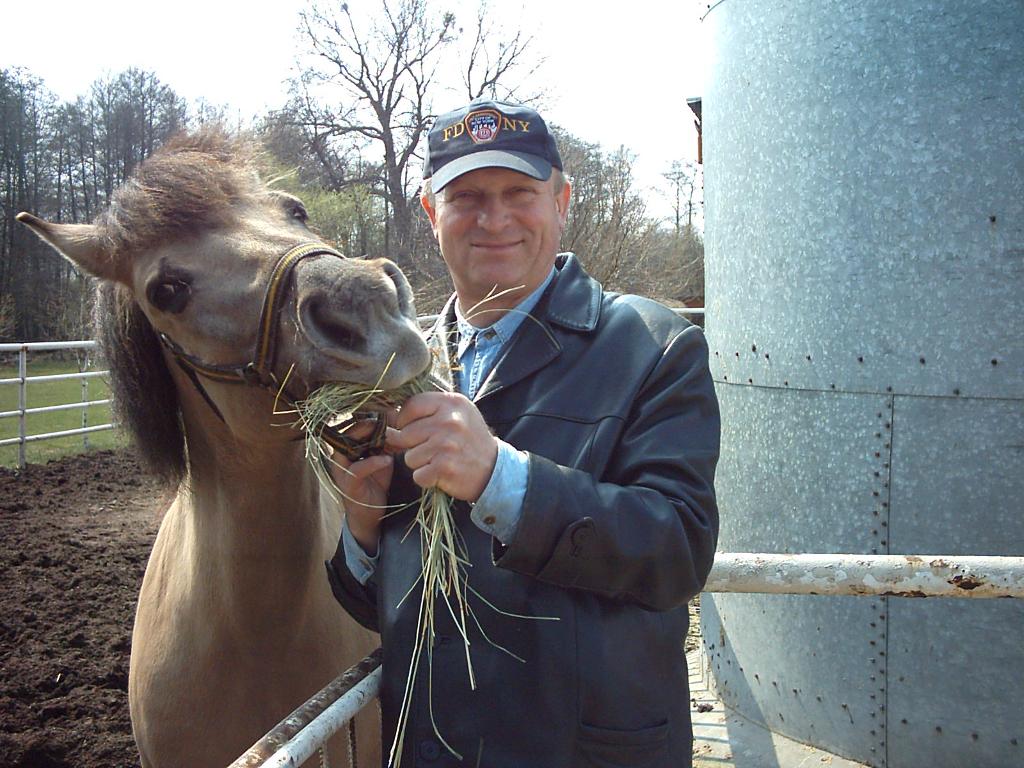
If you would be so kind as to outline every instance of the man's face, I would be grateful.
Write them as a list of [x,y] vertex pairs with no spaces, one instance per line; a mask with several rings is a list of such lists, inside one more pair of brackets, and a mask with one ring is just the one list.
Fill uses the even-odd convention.
[[568,185],[556,192],[552,180],[540,181],[515,171],[499,168],[483,168],[463,175],[448,184],[437,195],[434,207],[425,197],[423,202],[458,294],[461,309],[475,325],[486,326],[498,319],[498,314],[482,311],[474,318],[471,309],[496,290],[508,292],[478,309],[509,309],[540,285],[551,270],[566,220],[570,191]]

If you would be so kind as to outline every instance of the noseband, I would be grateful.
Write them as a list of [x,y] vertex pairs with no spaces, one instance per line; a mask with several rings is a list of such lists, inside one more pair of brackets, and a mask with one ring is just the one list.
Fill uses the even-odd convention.
[[[298,263],[311,256],[328,255],[346,259],[341,253],[320,243],[307,243],[293,247],[281,256],[271,274],[264,297],[255,349],[251,361],[241,364],[218,365],[207,363],[188,352],[162,332],[158,334],[159,339],[217,416],[224,422],[223,416],[198,379],[199,375],[218,382],[255,386],[273,391],[277,397],[294,407],[295,401],[274,374],[278,323],[286,291],[287,280]],[[353,414],[352,419],[341,425],[324,427],[322,437],[327,443],[353,461],[383,448],[386,430],[386,419],[379,412]],[[357,423],[373,423],[373,432],[367,439],[356,441],[341,432]]]

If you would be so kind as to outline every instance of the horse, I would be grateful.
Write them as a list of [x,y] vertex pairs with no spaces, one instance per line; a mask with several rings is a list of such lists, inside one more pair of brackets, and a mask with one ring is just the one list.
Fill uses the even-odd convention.
[[[264,183],[258,175],[259,151],[252,143],[215,127],[176,137],[139,165],[92,224],[50,223],[24,212],[17,219],[84,271],[99,278],[96,307],[98,338],[107,358],[118,419],[128,428],[146,465],[178,490],[163,516],[141,586],[132,637],[128,693],[133,732],[144,768],[227,766],[307,698],[378,645],[377,635],[352,620],[333,599],[324,566],[338,544],[342,513],[318,485],[289,405],[327,382],[342,381],[391,389],[427,369],[431,357],[418,329],[411,288],[391,261],[343,258],[310,230],[303,202]],[[380,715],[363,710],[354,729],[335,735],[320,754],[325,763],[380,765]]]

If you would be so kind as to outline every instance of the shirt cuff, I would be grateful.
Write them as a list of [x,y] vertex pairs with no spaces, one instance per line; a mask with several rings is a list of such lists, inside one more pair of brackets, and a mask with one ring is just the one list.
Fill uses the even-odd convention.
[[529,472],[529,460],[527,452],[519,450],[499,439],[496,464],[489,481],[482,494],[471,510],[471,519],[478,528],[498,539],[502,544],[506,544],[513,538],[522,515],[522,507],[526,492]]
[[346,565],[352,575],[360,584],[365,586],[367,582],[375,573],[379,556],[369,556],[355,538],[348,525],[347,516],[343,519],[342,536]]

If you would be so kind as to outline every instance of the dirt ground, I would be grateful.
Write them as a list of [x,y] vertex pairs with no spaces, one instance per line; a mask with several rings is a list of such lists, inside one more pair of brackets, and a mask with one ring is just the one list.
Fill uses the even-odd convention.
[[[0,468],[0,748],[0,768],[120,768],[139,765],[128,714],[127,687],[130,640],[137,594],[160,518],[171,497],[143,473],[127,452],[97,451],[16,471]],[[698,643],[697,606],[692,606],[687,650]]]
[[0,468],[0,651],[0,766],[12,768],[117,767],[138,765],[128,714],[127,683],[131,629],[137,594],[159,519],[169,499],[152,480],[142,475],[136,462],[124,452],[98,451],[16,471]]

